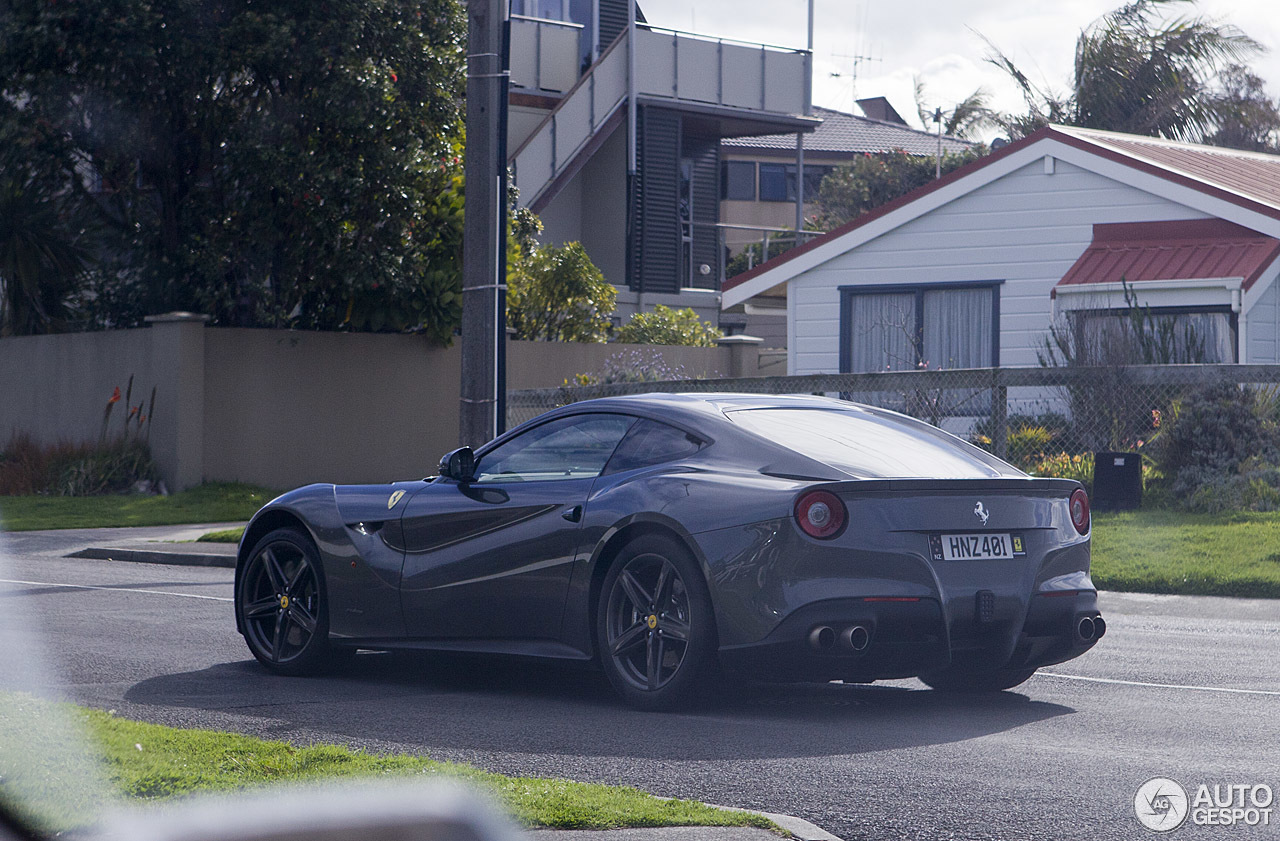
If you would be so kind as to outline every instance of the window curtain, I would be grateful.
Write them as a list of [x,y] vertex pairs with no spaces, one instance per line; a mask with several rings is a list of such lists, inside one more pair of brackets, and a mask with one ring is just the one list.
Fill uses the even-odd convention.
[[851,354],[851,371],[855,373],[891,370],[908,370],[914,368],[917,360],[912,340],[915,334],[915,293],[867,293],[853,296],[850,330]]
[[988,288],[949,290],[928,290],[924,291],[923,360],[929,369],[947,369],[989,367],[993,364],[992,353],[993,321],[993,290]]

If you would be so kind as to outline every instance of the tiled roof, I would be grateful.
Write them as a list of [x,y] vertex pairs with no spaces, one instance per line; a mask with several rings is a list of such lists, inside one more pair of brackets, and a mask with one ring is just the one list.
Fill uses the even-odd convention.
[[[913,155],[935,155],[937,148],[937,135],[899,124],[880,121],[823,108],[814,107],[812,115],[824,121],[811,133],[805,134],[804,145],[805,151],[840,153],[889,152],[899,149]],[[795,150],[795,134],[783,134],[751,137],[726,138],[721,141],[722,147],[765,149]],[[943,136],[943,152],[952,154],[961,152],[971,146],[971,142]]]
[[1245,289],[1249,288],[1280,253],[1280,241],[1221,219],[1203,219],[1183,221],[1095,224],[1092,243],[1058,283],[1058,287],[1102,283],[1231,278],[1241,278]]

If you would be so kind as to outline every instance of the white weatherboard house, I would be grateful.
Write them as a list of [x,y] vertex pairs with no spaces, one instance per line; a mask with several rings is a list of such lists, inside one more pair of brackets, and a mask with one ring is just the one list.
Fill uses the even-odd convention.
[[1280,263],[1280,157],[1107,132],[1050,126],[725,283],[721,305],[786,306],[790,374],[910,369],[923,362],[933,369],[1034,365],[1053,320],[1068,314],[1078,320],[1116,318],[1125,305],[1122,280],[1129,283],[1140,303],[1183,323],[1192,323],[1207,340],[1210,361],[1261,363],[1280,362]]

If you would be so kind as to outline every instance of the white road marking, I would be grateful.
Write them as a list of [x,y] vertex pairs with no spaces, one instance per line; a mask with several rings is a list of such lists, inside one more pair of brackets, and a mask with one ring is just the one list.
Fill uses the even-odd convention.
[[115,592],[141,593],[172,596],[184,598],[230,602],[234,599],[229,597],[219,597],[135,588],[128,588],[101,586],[68,584],[61,583],[0,579],[1,584],[13,584],[31,586],[40,586],[59,587],[88,590],[99,590]]
[[1192,685],[1177,685],[1083,676],[1046,672],[1041,671],[1036,674],[1041,676],[1089,682],[1167,689],[1200,691],[1239,694],[1270,696],[1280,696],[1280,691],[1247,689]]

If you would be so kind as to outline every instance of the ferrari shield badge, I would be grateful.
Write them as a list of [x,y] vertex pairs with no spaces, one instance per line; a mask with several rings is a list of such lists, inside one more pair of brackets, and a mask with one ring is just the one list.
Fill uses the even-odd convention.
[[402,490],[397,490],[391,494],[387,505],[388,509],[393,509],[403,496],[405,492]]

